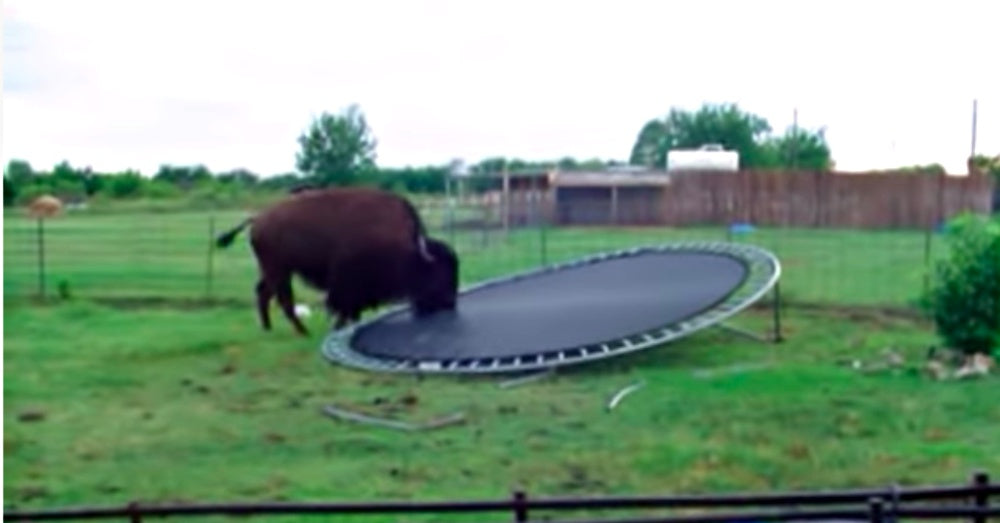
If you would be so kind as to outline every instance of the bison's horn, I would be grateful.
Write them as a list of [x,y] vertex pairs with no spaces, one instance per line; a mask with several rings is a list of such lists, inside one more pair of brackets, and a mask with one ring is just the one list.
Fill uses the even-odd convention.
[[426,239],[425,237],[421,235],[418,240],[421,255],[426,261],[431,262],[435,261],[435,259],[428,249]]

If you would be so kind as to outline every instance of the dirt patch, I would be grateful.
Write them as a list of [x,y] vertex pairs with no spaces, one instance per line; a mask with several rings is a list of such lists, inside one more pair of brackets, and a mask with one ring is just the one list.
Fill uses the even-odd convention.
[[32,422],[36,422],[44,420],[46,416],[45,412],[39,409],[26,409],[18,414],[18,419],[19,421],[28,423]]
[[561,490],[573,492],[574,491],[591,491],[602,492],[608,490],[608,485],[600,477],[596,477],[590,473],[585,467],[571,464],[566,467],[565,472],[566,476],[559,484]]

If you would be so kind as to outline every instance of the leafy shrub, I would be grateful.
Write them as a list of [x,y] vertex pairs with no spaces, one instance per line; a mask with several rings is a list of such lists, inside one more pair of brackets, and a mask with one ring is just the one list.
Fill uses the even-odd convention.
[[131,198],[139,196],[142,192],[147,181],[137,172],[128,171],[110,178],[110,182],[106,184],[106,191],[114,198]]
[[182,192],[179,187],[171,183],[160,180],[153,180],[148,183],[143,194],[149,198],[158,200],[176,198],[181,196]]
[[950,346],[967,354],[979,352],[989,353],[1000,344],[1000,220],[965,213],[948,223],[947,233],[950,245],[949,258],[937,264],[935,278],[927,300],[939,335]]

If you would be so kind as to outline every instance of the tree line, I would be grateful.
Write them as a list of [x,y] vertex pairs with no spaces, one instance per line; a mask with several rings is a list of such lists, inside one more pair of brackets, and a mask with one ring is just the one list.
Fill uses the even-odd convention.
[[[324,112],[314,119],[299,137],[294,171],[266,176],[243,169],[214,173],[202,165],[185,166],[164,164],[149,177],[133,170],[113,173],[101,173],[63,161],[48,170],[36,170],[28,161],[12,159],[4,170],[4,205],[27,202],[42,194],[52,194],[69,202],[96,199],[164,199],[193,195],[211,199],[231,198],[250,192],[268,193],[290,191],[302,186],[365,185],[412,193],[443,193],[454,163],[396,168],[379,166],[377,162],[377,141],[361,109],[355,104],[337,113]],[[564,170],[597,170],[622,164],[664,169],[668,151],[679,148],[695,148],[712,142],[739,153],[740,168],[824,170],[835,167],[823,130],[791,128],[776,136],[766,118],[743,110],[736,104],[706,104],[694,112],[673,108],[663,117],[651,119],[638,130],[628,161],[564,158],[546,161],[535,161],[499,156],[483,159],[467,168],[471,175],[556,168]],[[911,166],[913,172],[936,172],[941,166]]]

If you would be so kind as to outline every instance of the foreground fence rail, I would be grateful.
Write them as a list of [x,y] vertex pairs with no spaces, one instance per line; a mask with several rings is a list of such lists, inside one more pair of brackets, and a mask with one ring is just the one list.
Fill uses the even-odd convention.
[[[444,514],[506,512],[512,514],[514,522],[527,522],[535,511],[562,511],[644,509],[725,509],[721,512],[649,517],[627,517],[620,519],[545,519],[551,521],[586,523],[718,522],[850,520],[880,522],[897,522],[903,520],[962,520],[980,523],[1000,519],[1000,507],[993,498],[1000,497],[1000,485],[991,483],[987,472],[975,472],[968,486],[917,487],[903,488],[893,484],[887,488],[817,492],[645,497],[531,498],[523,491],[516,491],[512,498],[499,500],[357,503],[300,502],[225,504],[153,504],[135,503],[114,507],[85,507],[21,511],[5,509],[4,520],[19,521],[126,519],[137,522],[149,517],[193,516],[328,515],[378,515],[431,513]],[[762,511],[761,507],[781,508],[785,510]]]

